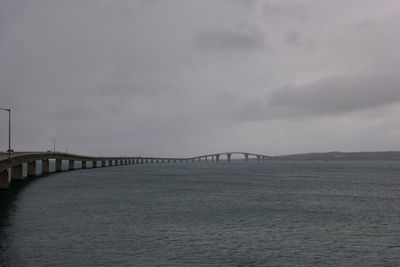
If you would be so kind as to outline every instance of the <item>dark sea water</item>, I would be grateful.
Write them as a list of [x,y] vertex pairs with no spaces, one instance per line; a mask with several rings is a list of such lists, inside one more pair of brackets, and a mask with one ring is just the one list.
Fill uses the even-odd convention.
[[25,185],[14,186],[8,192],[0,192],[1,205],[0,214],[0,265],[9,266],[396,266],[400,265],[400,163],[395,162],[390,170],[388,162],[249,162],[238,161],[230,163],[162,164],[134,165],[63,172],[29,180]]

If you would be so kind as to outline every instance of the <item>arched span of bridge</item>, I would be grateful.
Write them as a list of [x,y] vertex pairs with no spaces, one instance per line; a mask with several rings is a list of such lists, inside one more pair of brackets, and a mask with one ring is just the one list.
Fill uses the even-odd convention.
[[[59,172],[62,171],[63,161],[68,161],[68,170],[75,170],[75,162],[81,162],[81,169],[87,169],[87,162],[92,162],[92,168],[125,165],[138,164],[173,163],[180,163],[208,161],[220,161],[225,157],[227,161],[231,161],[231,156],[235,154],[243,155],[245,160],[249,160],[249,158],[254,158],[258,160],[274,159],[274,157],[258,154],[243,152],[231,152],[217,153],[185,158],[155,157],[93,157],[67,153],[57,152],[14,152],[10,154],[6,153],[0,153],[0,189],[8,189],[11,182],[22,181],[24,180],[23,169],[23,164],[26,164],[27,172],[27,176],[32,177],[37,176],[38,173],[50,173],[50,167],[49,160],[55,160],[55,172]],[[37,171],[37,162],[41,161],[41,170]],[[12,175],[8,175],[10,171]]]
[[245,160],[248,161],[248,160],[253,158],[259,161],[269,160],[276,159],[275,157],[266,155],[253,153],[243,152],[222,152],[224,153],[219,153],[209,154],[198,156],[190,158],[190,160],[195,161],[199,161],[200,163],[203,159],[203,161],[208,162],[209,160],[214,161],[219,161],[223,158],[224,158],[229,162],[231,161],[232,157],[232,155],[242,155]]

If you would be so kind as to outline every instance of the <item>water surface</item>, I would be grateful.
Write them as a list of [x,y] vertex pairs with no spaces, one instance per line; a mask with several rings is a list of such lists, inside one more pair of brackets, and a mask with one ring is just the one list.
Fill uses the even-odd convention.
[[1,203],[0,216],[0,265],[17,266],[246,266],[329,265],[333,266],[352,265],[364,266],[397,265],[400,261],[400,163],[394,163],[391,170],[387,162],[250,162],[236,161],[230,163],[162,164],[134,165],[63,172],[33,179],[24,186],[15,186],[7,192],[0,192]]

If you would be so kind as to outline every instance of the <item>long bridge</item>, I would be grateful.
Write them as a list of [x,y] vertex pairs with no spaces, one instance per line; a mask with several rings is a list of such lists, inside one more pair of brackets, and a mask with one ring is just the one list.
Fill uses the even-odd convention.
[[[91,168],[116,166],[121,165],[160,163],[172,163],[195,162],[218,162],[221,160],[231,161],[233,155],[242,155],[245,160],[254,159],[261,161],[274,159],[274,157],[260,154],[241,152],[231,152],[217,153],[198,156],[185,158],[157,157],[142,157],[138,156],[134,157],[96,157],[86,156],[68,153],[56,152],[16,152],[8,153],[0,152],[0,189],[8,189],[11,182],[24,181],[24,169],[23,164],[26,164],[26,172],[28,177],[33,177],[42,174],[50,173],[50,160],[55,160],[55,172],[59,172],[63,171],[63,161],[68,161],[68,170],[75,170],[75,162],[80,162],[80,168],[85,170],[88,166],[87,162],[91,163]],[[38,169],[38,162],[41,162],[41,170]]]

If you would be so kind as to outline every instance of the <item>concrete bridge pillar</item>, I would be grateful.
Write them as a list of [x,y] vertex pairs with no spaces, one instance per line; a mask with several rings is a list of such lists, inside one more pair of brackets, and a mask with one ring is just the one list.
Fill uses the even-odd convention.
[[205,160],[205,162],[208,162],[208,157],[206,155]]
[[119,165],[123,165],[123,160],[120,160],[119,164],[120,163]]
[[136,164],[140,164],[140,161],[137,157],[136,162]]
[[154,163],[154,160],[152,159],[149,161],[152,163]]
[[74,170],[75,164],[74,165],[74,160],[69,160],[69,165],[68,169],[70,170]]
[[14,181],[22,181],[23,179],[23,166],[22,164],[18,164],[18,165],[12,167],[11,174],[11,180]]
[[49,159],[46,159],[42,160],[42,173],[50,173],[50,168]]
[[220,161],[219,160],[220,156],[218,153],[216,156],[215,154],[216,162]]
[[231,162],[231,158],[232,154],[230,153],[225,154],[227,155],[227,161],[230,162]]
[[201,162],[201,157],[199,157],[198,160],[198,162]]
[[162,159],[162,163],[166,162],[164,161],[166,160]]
[[245,156],[245,160],[248,161],[249,157],[249,155],[250,154],[246,153],[243,155]]
[[82,161],[82,169],[86,169],[87,167],[87,162],[86,161]]
[[140,164],[144,164],[144,159],[142,157],[140,160]]
[[109,160],[108,162],[108,166],[112,166],[113,165],[112,160]]
[[31,161],[33,162],[28,162],[27,167],[27,176],[31,177],[35,177],[36,175],[36,161]]
[[257,155],[257,161],[260,161],[261,160],[261,156],[259,155]]
[[56,172],[61,172],[62,168],[62,160],[60,159],[56,159],[55,165],[57,166],[55,166]]
[[0,173],[0,189],[3,190],[7,190],[9,187],[9,181],[8,174],[8,170],[4,170],[4,171]]
[[92,168],[97,168],[97,161],[92,161]]
[[101,167],[106,167],[106,161],[102,160],[101,163]]

